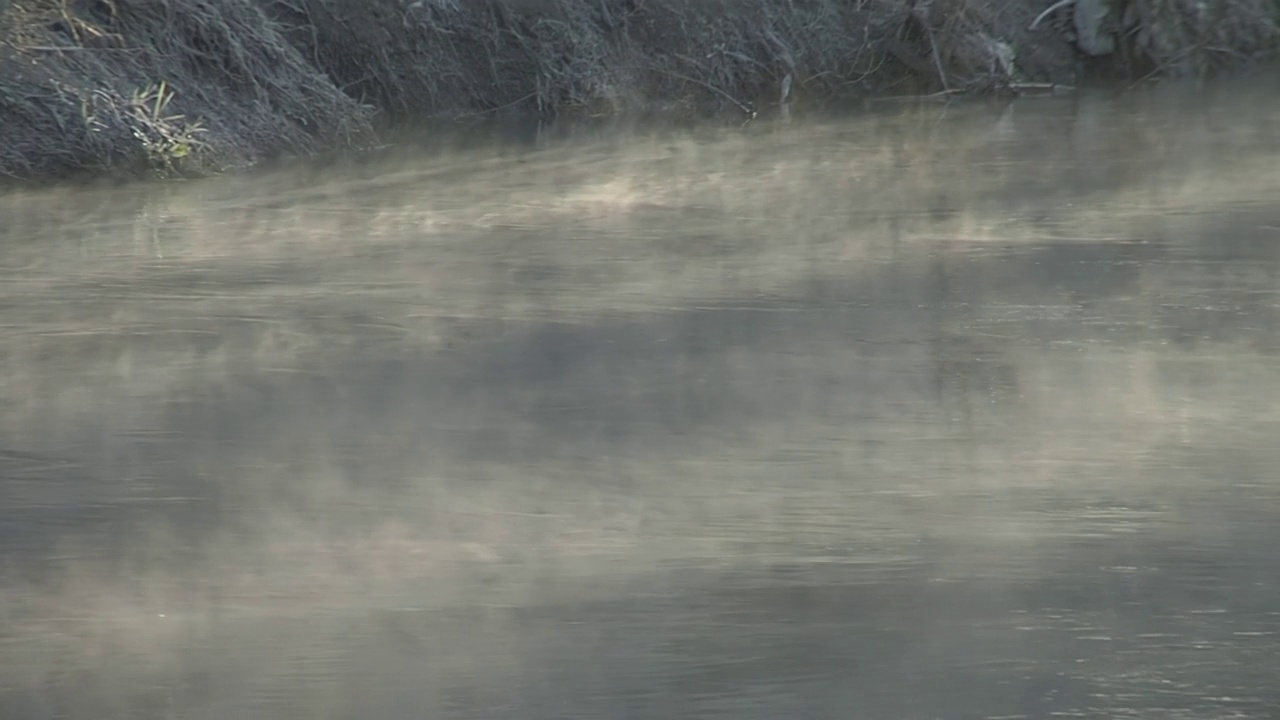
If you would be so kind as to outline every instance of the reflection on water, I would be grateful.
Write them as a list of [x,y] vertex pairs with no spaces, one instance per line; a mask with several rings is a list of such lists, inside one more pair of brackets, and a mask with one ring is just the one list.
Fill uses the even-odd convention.
[[18,718],[1266,718],[1280,705],[1273,669],[1280,663],[1280,450],[1280,210],[1280,102],[1226,85],[1211,94],[1175,88],[1122,99],[1088,96],[993,105],[886,107],[856,116],[726,130],[604,132],[537,143],[442,150],[168,186],[27,191],[0,197],[0,571],[0,716]]

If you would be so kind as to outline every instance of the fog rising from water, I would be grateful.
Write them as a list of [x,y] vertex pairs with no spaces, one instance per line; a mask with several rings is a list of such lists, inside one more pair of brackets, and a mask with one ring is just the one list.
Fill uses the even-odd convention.
[[1279,437],[1280,105],[1243,84],[994,103],[879,105],[855,114],[733,128],[576,130],[528,142],[424,143],[382,157],[301,164],[194,183],[29,190],[0,198],[0,715],[28,718],[1041,718],[1267,718],[1280,703],[1270,669],[1280,663],[1280,526]]

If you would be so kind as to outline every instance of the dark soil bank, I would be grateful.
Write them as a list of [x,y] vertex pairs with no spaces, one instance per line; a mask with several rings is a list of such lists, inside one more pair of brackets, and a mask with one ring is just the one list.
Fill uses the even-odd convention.
[[1280,13],[1275,0],[674,0],[0,0],[0,173],[19,179],[106,172],[197,174],[251,163],[266,156],[372,143],[379,121],[430,117],[477,118],[499,113],[578,114],[732,112],[746,116],[795,103],[889,93],[1020,92],[1048,83],[1073,83],[1085,70],[1131,79],[1199,75],[1257,60],[1276,48]]

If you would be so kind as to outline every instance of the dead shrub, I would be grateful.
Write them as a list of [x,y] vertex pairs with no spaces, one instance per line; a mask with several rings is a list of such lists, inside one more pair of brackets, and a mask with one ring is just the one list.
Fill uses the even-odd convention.
[[1128,0],[1120,11],[1118,31],[1121,37],[1129,72],[1145,76],[1204,76],[1232,67],[1255,62],[1272,54],[1280,37],[1280,7],[1272,0],[1219,0],[1215,2],[1200,0]]
[[[704,114],[725,111],[748,118],[765,108],[847,96],[1020,90],[1035,82],[1072,83],[1078,64],[1070,15],[1081,0],[388,0],[6,0],[0,7],[0,172],[17,177],[142,168],[169,175],[198,173],[246,163],[276,152],[302,153],[372,140],[374,111],[390,119],[483,117],[499,113],[600,115],[623,112]],[[1129,76],[1203,74],[1261,57],[1273,50],[1279,37],[1274,0],[1112,0],[1110,26],[1117,51],[1101,63]]]
[[150,0],[133,2],[49,0],[15,0],[5,13],[5,44],[0,47],[0,170],[11,176],[32,177],[63,175],[79,171],[156,171],[166,174],[197,174],[249,162],[274,152],[311,152],[331,144],[369,135],[368,112],[336,88],[285,40],[253,0]]

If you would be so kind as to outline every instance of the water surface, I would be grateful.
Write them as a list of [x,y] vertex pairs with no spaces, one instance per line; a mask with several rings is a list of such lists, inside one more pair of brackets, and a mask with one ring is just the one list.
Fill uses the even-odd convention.
[[15,718],[548,718],[1272,718],[1280,704],[1274,669],[1280,666],[1280,402],[1280,102],[1247,83],[984,104],[883,104],[855,114],[726,128],[585,130],[526,142],[408,147],[361,161],[317,162],[204,182],[19,191],[0,197],[0,713]]

